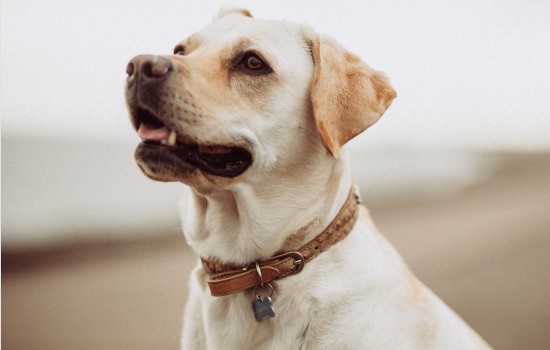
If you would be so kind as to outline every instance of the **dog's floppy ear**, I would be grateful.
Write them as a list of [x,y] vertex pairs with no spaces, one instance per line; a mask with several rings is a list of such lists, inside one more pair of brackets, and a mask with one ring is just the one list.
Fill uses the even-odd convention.
[[319,35],[307,26],[302,26],[302,34],[311,52],[315,68],[311,91],[313,110],[317,131],[326,147],[334,157],[338,157],[339,150],[345,143],[371,126],[381,117],[396,96],[395,92],[384,75],[368,66],[359,58],[339,45],[336,41]]
[[218,13],[214,19],[214,21],[219,19],[227,15],[232,14],[239,14],[244,16],[247,17],[253,18],[251,12],[245,9],[239,8],[222,8]]

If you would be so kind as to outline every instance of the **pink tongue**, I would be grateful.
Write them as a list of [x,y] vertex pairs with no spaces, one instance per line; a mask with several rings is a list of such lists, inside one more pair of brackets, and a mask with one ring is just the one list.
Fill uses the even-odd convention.
[[170,129],[166,127],[154,128],[149,125],[145,124],[141,124],[138,130],[138,134],[143,141],[156,141],[160,142],[161,141],[168,140],[170,133]]

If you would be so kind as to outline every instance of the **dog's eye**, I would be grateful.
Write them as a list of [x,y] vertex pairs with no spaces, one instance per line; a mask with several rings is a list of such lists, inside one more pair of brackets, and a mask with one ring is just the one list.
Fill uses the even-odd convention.
[[185,47],[184,47],[180,45],[179,45],[174,48],[174,55],[185,55]]
[[269,69],[268,65],[257,55],[253,53],[248,53],[246,54],[245,54],[240,63],[240,67],[241,66],[246,70],[251,72],[258,73],[267,72]]

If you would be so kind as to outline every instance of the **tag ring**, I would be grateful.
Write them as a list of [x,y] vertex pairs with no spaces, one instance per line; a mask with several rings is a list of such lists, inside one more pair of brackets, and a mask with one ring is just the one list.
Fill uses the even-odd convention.
[[260,280],[260,286],[262,286],[263,288],[264,283],[262,274],[261,269],[258,262],[255,262],[255,264],[256,270]]
[[[269,287],[269,293],[263,297],[270,297],[272,296],[274,292],[274,287],[269,283],[267,283],[262,286],[258,286],[258,284],[254,289],[254,295],[255,295],[257,300],[260,300],[261,298],[259,294],[258,293],[258,287],[262,288],[265,286]],[[262,293],[267,290],[264,289],[260,289],[260,293],[261,291]]]

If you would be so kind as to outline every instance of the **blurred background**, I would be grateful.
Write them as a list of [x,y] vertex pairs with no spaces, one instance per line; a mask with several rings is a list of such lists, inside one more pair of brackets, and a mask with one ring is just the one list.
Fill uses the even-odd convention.
[[258,18],[304,22],[332,36],[374,68],[386,72],[399,95],[381,121],[349,144],[361,192],[379,228],[394,244],[418,276],[498,349],[547,349],[550,342],[550,138],[550,3],[543,1],[515,2],[489,1],[334,1],[299,2],[286,0],[274,2],[242,1],[80,1],[57,0],[53,2],[3,0],[0,4],[0,78],[2,194],[2,348],[11,349],[178,349],[182,309],[187,294],[186,279],[196,259],[183,238],[177,211],[183,185],[150,182],[133,162],[133,150],[139,141],[128,121],[123,95],[126,62],[139,53],[170,54],[174,44],[209,23],[222,6],[246,7]]

